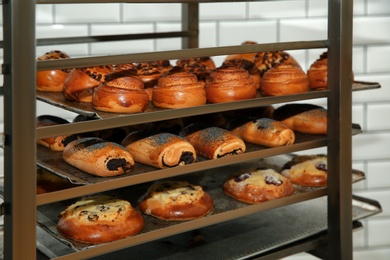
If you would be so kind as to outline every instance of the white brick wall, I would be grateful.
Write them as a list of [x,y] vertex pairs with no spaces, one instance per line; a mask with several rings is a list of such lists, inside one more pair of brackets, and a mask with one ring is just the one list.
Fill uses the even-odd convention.
[[[366,172],[367,180],[353,186],[356,193],[379,201],[383,208],[383,213],[363,221],[365,228],[354,234],[355,260],[371,259],[380,260],[390,259],[390,240],[388,234],[390,230],[390,180],[388,176],[390,169],[390,123],[388,114],[390,110],[390,64],[388,60],[390,56],[390,2],[386,0],[354,0],[353,69],[357,80],[380,82],[382,87],[376,90],[353,93],[353,119],[363,127],[364,133],[353,138],[353,166]],[[327,38],[327,0],[297,0],[288,1],[237,3],[209,3],[200,5],[200,47],[208,47],[230,45],[237,45],[247,40],[252,40],[260,43],[280,41],[313,40]],[[179,4],[111,4],[55,5],[37,5],[37,38],[94,35],[118,33],[130,33],[179,30],[181,9]],[[129,42],[43,46],[37,48],[37,56],[53,48],[64,50],[73,57],[89,55],[96,55],[176,49],[180,48],[180,39],[142,40]],[[305,69],[316,59],[323,50],[291,51]],[[299,254],[288,259],[314,259],[308,254]],[[73,118],[73,114],[61,110],[55,112],[64,117]],[[39,102],[38,107],[38,114],[42,114],[47,106]],[[220,64],[224,57],[215,57],[216,64]],[[0,131],[2,127],[3,115],[0,114]],[[0,165],[4,158],[0,155]]]

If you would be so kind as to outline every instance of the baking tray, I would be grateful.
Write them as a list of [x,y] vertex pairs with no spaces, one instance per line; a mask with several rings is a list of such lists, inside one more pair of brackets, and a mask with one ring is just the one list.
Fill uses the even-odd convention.
[[[38,100],[69,111],[82,115],[95,118],[110,118],[122,116],[127,116],[130,114],[112,113],[104,112],[96,110],[93,108],[91,103],[80,102],[72,101],[66,99],[62,92],[49,92],[37,91],[36,95]],[[352,90],[354,91],[361,90],[365,90],[377,88],[381,88],[380,87],[379,83],[371,82],[357,81],[353,83]],[[144,113],[160,111],[166,110],[167,109],[158,108],[149,103],[148,107]],[[261,99],[261,96],[257,98]]]
[[[112,259],[133,259],[167,259],[182,259],[191,260],[208,259],[212,260],[247,259],[273,250],[320,234],[327,230],[327,197],[321,197],[295,204],[256,213],[247,216],[167,237],[124,249],[105,255],[92,257],[97,260]],[[37,229],[37,248],[49,258],[53,258],[73,253],[78,251],[46,228],[39,225]],[[352,221],[360,220],[382,212],[381,206],[375,201],[353,196],[352,205]],[[44,224],[53,226],[56,222],[48,219]]]

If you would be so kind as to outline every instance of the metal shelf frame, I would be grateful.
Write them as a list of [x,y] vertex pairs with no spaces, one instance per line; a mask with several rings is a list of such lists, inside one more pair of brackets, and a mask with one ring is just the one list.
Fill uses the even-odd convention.
[[[329,68],[328,82],[330,87],[327,92],[329,128],[327,139],[329,169],[328,206],[327,259],[352,259],[352,226],[351,222],[352,206],[352,182],[349,174],[340,174],[352,172],[352,140],[350,128],[352,124],[352,93],[352,50],[353,0],[328,0],[328,39],[321,41],[289,43],[261,44],[250,46],[236,46],[199,49],[198,44],[199,3],[212,2],[228,2],[230,1],[203,1],[185,0],[175,1],[153,0],[117,0],[112,2],[125,3],[182,3],[182,20],[183,50],[177,51],[147,53],[116,55],[108,57],[94,57],[52,62],[37,62],[35,51],[37,40],[35,36],[35,18],[36,4],[99,3],[107,3],[103,0],[41,0],[35,1],[11,0],[3,2],[3,35],[4,63],[1,70],[4,75],[4,144],[4,253],[5,259],[33,259],[36,255],[36,215],[37,211],[36,180],[36,138],[52,134],[51,130],[40,130],[37,134],[36,123],[36,92],[34,85],[37,70],[70,66],[75,67],[106,63],[118,63],[125,60],[142,61],[161,59],[207,56],[281,49],[328,48]],[[91,128],[104,127],[102,123],[90,122]],[[123,124],[117,119],[111,119],[117,125]],[[175,117],[174,112],[165,118]],[[201,109],[195,113],[202,113]]]

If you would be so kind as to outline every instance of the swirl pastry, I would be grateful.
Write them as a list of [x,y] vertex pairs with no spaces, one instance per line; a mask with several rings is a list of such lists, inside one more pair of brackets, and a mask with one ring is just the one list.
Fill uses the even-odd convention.
[[[41,91],[54,92],[62,92],[64,87],[64,82],[67,77],[70,70],[68,69],[55,69],[53,70],[37,71],[36,76],[36,86],[37,90]],[[38,61],[45,60],[50,60],[63,59],[70,58],[70,56],[64,52],[57,50],[52,50],[37,58]]]
[[260,88],[260,82],[261,78],[259,69],[255,66],[254,62],[250,61],[246,59],[231,59],[229,60],[224,61],[221,67],[228,67],[232,66],[236,67],[240,67],[248,71],[248,72],[250,76],[253,80],[256,86],[256,90]]
[[198,81],[198,80],[195,74],[185,71],[180,67],[176,66],[168,73],[158,79],[158,83],[153,89],[152,99],[154,106],[164,108],[181,108],[197,106],[206,104],[206,93],[204,87],[204,82]]
[[262,52],[256,53],[254,60],[255,66],[259,69],[261,76],[263,76],[265,72],[281,63],[287,62],[295,65],[299,65],[297,61],[288,53],[284,51],[270,51],[266,52]]
[[158,168],[166,168],[184,165],[192,163],[196,161],[196,153],[194,147],[186,140],[176,135],[168,133],[164,133],[152,134],[146,131],[139,130],[131,133],[123,140],[122,144],[133,156],[135,161],[141,163],[149,165]]
[[123,70],[118,72],[114,72],[107,75],[104,82],[94,89],[92,99],[93,108],[100,111],[118,113],[135,113],[144,112],[148,106],[149,102],[149,97],[144,90],[144,83],[137,74],[135,70]]
[[132,154],[124,147],[116,143],[105,141],[99,138],[91,137],[84,137],[70,142],[65,148],[62,156],[65,162],[77,168],[90,174],[102,177],[110,177],[129,173],[133,170],[134,162]]
[[250,76],[248,71],[240,67],[228,66],[230,67],[220,67],[212,71],[209,78],[206,81],[205,88],[208,102],[215,103],[231,102],[234,101],[249,99],[256,97],[257,93],[256,84]]
[[105,81],[105,76],[112,72],[112,66],[107,65],[105,66],[99,66],[84,68],[76,68],[71,70],[64,83],[64,95],[67,99],[80,102],[85,102],[89,103],[92,102],[93,89]]
[[273,119],[284,123],[290,128],[295,131],[303,133],[314,134],[327,134],[327,110],[323,107],[311,104],[304,104],[298,103],[296,104],[287,104],[280,107],[276,108],[273,115]]
[[[243,59],[247,60],[251,62],[254,62],[255,57],[257,53],[241,53],[239,54],[232,54],[228,55],[225,59],[225,61],[232,60],[239,60]],[[257,44],[257,42],[251,41],[245,41],[240,45],[250,45]]]
[[259,118],[261,119],[249,120],[237,119],[230,122],[227,129],[241,137],[244,141],[268,147],[276,147],[281,146],[292,145],[295,141],[295,135],[293,131],[284,124],[278,121],[272,119],[266,118]]
[[212,58],[207,56],[205,57],[199,57],[193,58],[181,59],[177,60],[176,65],[181,67],[185,67],[189,65],[198,64],[204,65],[205,66],[211,70],[215,69],[216,67],[214,62]]
[[211,127],[200,124],[193,123],[193,124],[188,125],[181,131],[179,135],[183,137],[191,143],[194,147],[197,153],[198,154],[205,157],[209,159],[215,159],[223,157],[235,155],[244,153],[246,150],[246,146],[244,142],[240,137],[233,133],[225,129],[217,127]]

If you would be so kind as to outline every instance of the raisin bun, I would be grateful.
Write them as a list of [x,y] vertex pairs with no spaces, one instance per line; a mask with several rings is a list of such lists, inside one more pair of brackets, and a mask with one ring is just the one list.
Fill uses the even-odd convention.
[[67,99],[80,102],[92,103],[92,96],[94,88],[104,82],[106,75],[112,72],[113,68],[111,65],[103,65],[101,66],[90,67],[84,68],[78,68],[72,69],[64,83],[64,95]]
[[193,63],[200,64],[201,64],[212,70],[216,68],[216,66],[212,58],[208,56],[204,56],[206,57],[199,57],[193,58],[181,59],[177,60],[176,65],[179,66],[183,67],[186,65],[195,64]]
[[290,180],[279,173],[272,169],[257,169],[259,170],[247,171],[239,174],[228,179],[223,185],[223,192],[236,200],[250,204],[256,204],[292,195],[295,190]]
[[57,225],[57,230],[66,238],[76,241],[89,244],[97,244],[106,243],[132,236],[141,232],[145,224],[143,217],[128,201],[122,199],[101,195],[97,195],[84,198],[72,204],[59,214],[59,219]]
[[153,89],[152,100],[154,106],[162,108],[181,108],[197,106],[206,104],[206,94],[204,86],[204,82],[199,81],[196,75],[192,73],[186,71],[182,68],[178,66],[174,66],[167,74],[165,74],[158,79],[158,83]]
[[100,111],[116,113],[137,113],[144,112],[148,106],[149,102],[149,97],[144,88],[144,83],[138,75],[136,70],[121,70],[121,71],[110,73],[105,78],[105,82],[96,87],[93,92],[92,102],[93,108]]
[[144,88],[149,97],[149,100],[152,100],[153,87],[158,84],[158,78],[169,71],[172,67],[169,60],[161,60],[157,61],[147,62],[137,63],[135,64],[137,71],[139,77],[143,80],[144,84]]
[[184,181],[166,181],[164,182],[160,182],[154,183],[140,199],[138,207],[142,212],[160,219],[170,221],[180,221],[191,220],[204,217],[212,211],[214,204],[213,200],[209,194],[203,190],[201,186],[192,184]]
[[228,67],[232,66],[244,68],[246,70],[247,70],[250,76],[253,80],[255,83],[257,89],[261,88],[260,87],[260,82],[261,78],[259,69],[255,66],[254,62],[250,61],[246,59],[232,59],[224,61],[221,67]]
[[[230,60],[239,60],[243,59],[247,60],[251,62],[254,62],[255,57],[257,53],[241,53],[239,54],[232,54],[228,55],[225,59],[225,61]],[[257,42],[253,41],[246,41],[241,44],[242,45],[250,45],[257,44]]]
[[[308,77],[309,81],[309,85],[310,89],[315,90],[323,90],[328,88],[328,83],[327,79],[328,75],[328,61],[327,52],[325,52],[320,55],[320,57],[311,64],[307,72]],[[354,76],[352,71],[352,81],[354,80]]]
[[263,76],[265,72],[279,64],[286,62],[292,64],[299,65],[298,63],[293,56],[288,53],[284,51],[268,51],[266,52],[262,52],[256,53],[254,60],[255,66],[259,69],[261,76]]
[[[212,70],[212,69],[203,63],[199,62],[179,62],[177,63],[181,65],[177,65],[181,67],[186,71],[192,73],[196,75],[199,81],[203,82],[207,81],[206,80],[209,76]],[[191,61],[193,60],[189,60],[187,61]]]
[[230,102],[254,98],[256,97],[257,93],[256,85],[252,77],[250,77],[249,72],[241,67],[229,66],[221,66],[211,72],[210,77],[206,81],[205,88],[207,97],[207,101],[211,103],[217,103]]
[[[36,89],[40,91],[55,92],[62,92],[64,87],[64,82],[68,75],[71,69],[55,69],[52,70],[37,71],[36,76]],[[66,59],[71,57],[64,52],[57,50],[52,50],[37,58],[38,61],[49,60]]]

